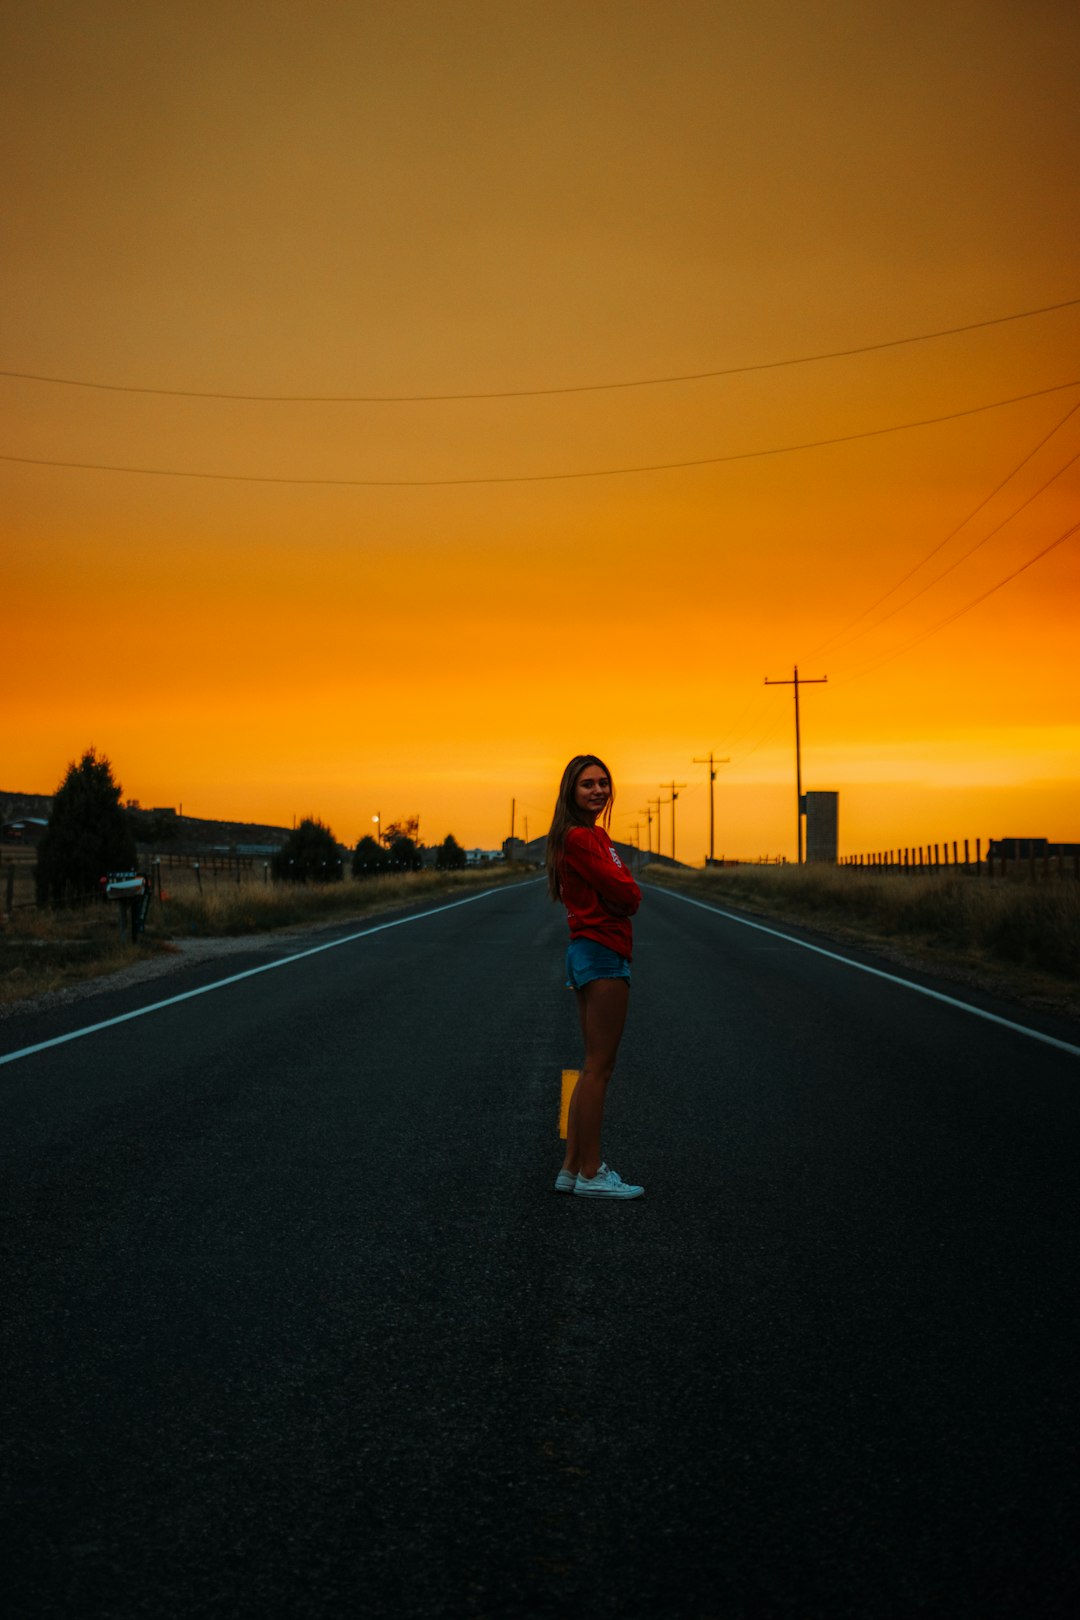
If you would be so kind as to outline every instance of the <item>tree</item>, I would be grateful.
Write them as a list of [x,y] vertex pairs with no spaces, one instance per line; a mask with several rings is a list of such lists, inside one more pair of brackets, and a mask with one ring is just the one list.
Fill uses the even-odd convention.
[[404,838],[416,844],[419,831],[419,815],[410,817],[404,817],[389,824],[382,831],[382,836],[385,846],[390,847],[398,840]]
[[448,870],[454,870],[464,868],[467,863],[466,852],[457,842],[452,834],[448,834],[439,848],[436,857],[436,864],[439,869]]
[[317,818],[306,816],[288,836],[285,842],[272,858],[272,871],[275,879],[299,882],[327,882],[340,880],[343,874],[337,844],[332,831]]
[[357,844],[352,857],[352,875],[357,878],[372,876],[387,869],[389,864],[389,856],[371,835],[364,835]]
[[121,804],[121,787],[114,779],[109,759],[91,746],[77,764],[71,762],[55,795],[47,828],[39,845],[36,873],[38,905],[74,903],[100,893],[100,879],[111,872],[134,869],[137,853],[129,819]]

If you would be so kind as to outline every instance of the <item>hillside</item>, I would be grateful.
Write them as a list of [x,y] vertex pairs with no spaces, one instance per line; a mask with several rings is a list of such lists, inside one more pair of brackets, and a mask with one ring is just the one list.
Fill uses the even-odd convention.
[[[183,816],[169,817],[169,824],[175,826],[175,834],[159,841],[162,848],[172,848],[177,852],[225,846],[281,846],[288,834],[288,828],[238,821],[222,821]],[[4,823],[24,817],[49,818],[53,796],[0,790],[0,822]]]

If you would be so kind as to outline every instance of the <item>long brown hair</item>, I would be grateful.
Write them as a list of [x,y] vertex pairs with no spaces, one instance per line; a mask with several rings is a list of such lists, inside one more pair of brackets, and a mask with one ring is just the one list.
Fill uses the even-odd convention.
[[560,869],[567,834],[572,826],[593,826],[592,818],[580,809],[576,803],[575,790],[578,778],[587,766],[598,766],[608,778],[610,789],[608,800],[600,818],[605,828],[609,827],[615,791],[610,770],[598,756],[586,754],[573,757],[565,768],[560,784],[553,819],[547,836],[546,851],[547,882],[549,897],[556,901],[561,899]]

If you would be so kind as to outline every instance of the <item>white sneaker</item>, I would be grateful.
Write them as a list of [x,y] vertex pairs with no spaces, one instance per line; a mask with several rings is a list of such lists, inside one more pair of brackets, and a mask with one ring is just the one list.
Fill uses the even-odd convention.
[[561,1193],[571,1193],[575,1190],[576,1176],[565,1169],[560,1169],[554,1185],[554,1191]]
[[617,1173],[602,1162],[595,1177],[587,1178],[579,1173],[574,1188],[575,1195],[586,1197],[616,1199],[630,1199],[643,1196],[645,1190],[642,1186],[626,1184]]

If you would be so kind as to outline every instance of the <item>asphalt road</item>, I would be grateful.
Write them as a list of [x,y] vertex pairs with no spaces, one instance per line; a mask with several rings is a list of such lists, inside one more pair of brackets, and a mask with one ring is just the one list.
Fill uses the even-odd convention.
[[[1041,1617],[1074,1614],[1080,1583],[1077,1440],[1079,1057],[650,888],[639,918],[630,1021],[609,1105],[606,1156],[646,1197],[620,1206],[554,1195],[560,1069],[579,1063],[574,1005],[560,982],[565,923],[534,882],[408,921],[0,1066],[0,1159],[4,1174],[1,1472],[5,1590],[17,1616],[633,1616],[728,1620]],[[272,960],[254,955],[0,1025],[4,1052],[38,1043]]]

